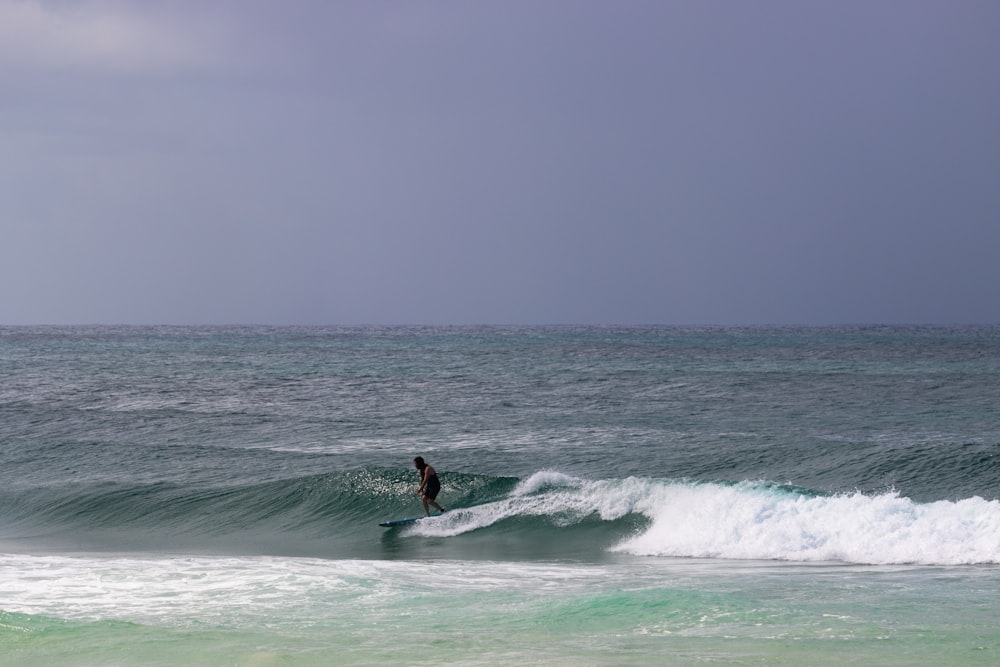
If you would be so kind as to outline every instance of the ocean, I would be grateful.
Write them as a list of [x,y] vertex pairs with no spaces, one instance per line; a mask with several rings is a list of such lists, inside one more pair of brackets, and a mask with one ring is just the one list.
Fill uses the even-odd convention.
[[[994,665],[1000,663],[1000,327],[630,327],[79,327],[0,327],[0,666],[183,665]],[[438,469],[446,515],[387,530],[378,522],[420,514],[414,455]]]

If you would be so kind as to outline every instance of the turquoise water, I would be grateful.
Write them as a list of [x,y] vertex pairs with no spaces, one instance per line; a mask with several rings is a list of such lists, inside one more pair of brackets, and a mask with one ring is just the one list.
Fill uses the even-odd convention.
[[696,560],[613,560],[601,565],[565,562],[336,560],[259,557],[119,556],[4,557],[1,567],[7,603],[32,609],[0,615],[4,664],[249,664],[501,664],[514,660],[531,664],[691,664],[709,662],[728,664],[995,664],[997,641],[996,574],[991,568],[879,567],[723,562]]
[[[994,665],[1000,654],[1000,336],[998,328],[675,329],[671,328],[70,328],[0,328],[0,665],[643,664]],[[405,528],[381,529],[377,522],[418,513],[412,457],[419,453],[440,471],[446,516]]]

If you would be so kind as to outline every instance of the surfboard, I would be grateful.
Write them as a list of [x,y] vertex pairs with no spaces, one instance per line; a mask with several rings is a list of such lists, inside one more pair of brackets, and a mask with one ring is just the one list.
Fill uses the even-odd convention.
[[430,516],[431,517],[423,516],[413,517],[391,520],[379,523],[379,526],[384,527],[393,527],[411,524],[423,519],[441,516],[441,513],[437,513]]

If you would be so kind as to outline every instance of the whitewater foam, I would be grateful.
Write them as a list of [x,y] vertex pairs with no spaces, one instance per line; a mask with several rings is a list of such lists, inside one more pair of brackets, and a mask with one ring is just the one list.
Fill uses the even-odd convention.
[[648,529],[616,546],[617,551],[641,555],[805,561],[838,561],[863,564],[910,564],[950,565],[1000,562],[1000,502],[974,497],[955,502],[916,503],[893,492],[871,496],[858,493],[819,497],[766,485],[747,483],[731,486],[715,484],[663,484],[640,505],[643,512],[653,520]]
[[277,611],[291,624],[322,617],[334,618],[343,605],[378,604],[388,598],[400,598],[400,604],[417,593],[445,588],[452,591],[483,592],[498,590],[529,592],[540,587],[574,585],[585,591],[593,581],[609,577],[606,568],[514,563],[437,562],[432,569],[415,568],[408,562],[298,558],[181,556],[160,557],[29,556],[0,553],[0,611],[45,615],[67,619],[92,620],[112,617],[140,623],[188,624],[194,622],[212,624],[223,618],[234,624],[272,624]]
[[557,527],[572,525],[593,516],[609,522],[637,513],[650,520],[647,528],[612,547],[613,551],[634,555],[752,560],[833,561],[861,564],[914,564],[947,565],[1000,563],[1000,501],[977,498],[919,504],[893,491],[875,495],[861,493],[822,495],[766,483],[720,484],[629,477],[621,480],[588,481],[553,471],[541,471],[520,482],[506,498],[474,507],[454,510],[436,520],[418,523],[407,531],[411,535],[449,537],[488,527],[506,519],[541,516]]

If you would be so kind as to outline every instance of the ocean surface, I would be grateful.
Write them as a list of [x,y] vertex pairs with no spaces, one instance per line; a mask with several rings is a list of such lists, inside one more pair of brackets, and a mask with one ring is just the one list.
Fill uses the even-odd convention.
[[[318,328],[88,327],[0,327],[0,665],[747,665],[1000,665],[1000,327],[689,328],[450,327]],[[421,513],[412,458],[421,455],[440,472],[445,516],[385,530],[377,522]]]

